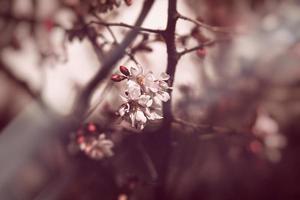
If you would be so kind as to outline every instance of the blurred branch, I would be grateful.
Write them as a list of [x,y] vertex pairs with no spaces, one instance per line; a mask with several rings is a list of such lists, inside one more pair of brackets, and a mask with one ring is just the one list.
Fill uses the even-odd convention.
[[180,58],[182,56],[184,55],[198,50],[201,49],[206,46],[213,46],[216,42],[215,40],[211,40],[209,41],[208,41],[204,43],[201,44],[189,49],[184,50],[178,53]]
[[230,38],[218,38],[220,39],[211,40],[207,41],[196,46],[188,49],[186,49],[180,52],[178,52],[179,58],[182,56],[184,56],[186,54],[196,51],[205,47],[212,46],[216,44],[216,43],[225,42],[230,40]]
[[163,30],[155,29],[145,28],[134,25],[130,25],[125,23],[109,23],[101,21],[92,21],[88,24],[94,24],[110,27],[116,26],[119,27],[123,27],[131,29],[136,29],[140,32],[146,32],[151,33],[160,34],[164,31]]
[[[178,55],[176,47],[175,40],[176,24],[178,19],[177,6],[177,0],[169,0],[168,17],[167,27],[166,29],[162,34],[166,44],[168,58],[167,59],[167,64],[166,73],[170,75],[169,84],[170,87],[174,86],[173,85],[176,68],[176,66],[178,62]],[[171,125],[172,117],[173,119],[171,104],[172,106],[172,90],[169,91],[170,97],[171,97],[169,101],[164,103],[163,106],[164,124],[165,126],[169,126]]]
[[[110,26],[105,26],[108,31],[110,34],[113,40],[113,44],[117,45],[121,44],[118,41],[118,40],[115,34]],[[129,58],[131,60],[136,64],[138,64],[137,60],[136,59],[132,53],[127,51],[125,51],[125,53]],[[95,13],[93,13],[93,17],[94,15],[100,22],[101,20],[101,18]]]
[[[33,17],[22,15],[24,16],[16,16],[11,13],[7,12],[8,13],[0,13],[0,18],[1,18],[6,22],[12,21],[18,23],[24,22],[29,24],[32,25],[37,24],[41,24],[45,22],[44,20],[39,20]],[[62,29],[65,30],[65,28],[61,25],[60,24],[53,21],[53,27],[57,27]]]
[[192,128],[193,129],[202,132],[206,132],[206,134],[211,134],[211,132],[224,133],[230,133],[241,132],[230,128],[217,126],[206,124],[196,124],[189,122],[183,120],[178,118],[174,118],[173,121],[175,123]]
[[137,146],[141,153],[144,161],[148,169],[150,175],[152,179],[152,181],[156,181],[158,177],[158,174],[154,164],[151,158],[148,153],[145,149],[143,145],[139,142],[138,142]]
[[206,29],[211,31],[213,32],[217,32],[222,33],[231,34],[235,33],[232,29],[223,27],[212,26],[204,23],[197,20],[192,19],[188,17],[184,16],[180,14],[178,14],[178,18],[184,20],[191,22],[200,27],[206,28]]
[[38,101],[38,102],[43,108],[47,108],[46,107],[45,103],[41,100],[41,95],[40,93],[33,90],[27,82],[23,80],[19,77],[14,74],[6,65],[6,64],[3,63],[1,59],[0,60],[0,72],[1,70],[3,74],[12,81],[27,94],[33,99]]

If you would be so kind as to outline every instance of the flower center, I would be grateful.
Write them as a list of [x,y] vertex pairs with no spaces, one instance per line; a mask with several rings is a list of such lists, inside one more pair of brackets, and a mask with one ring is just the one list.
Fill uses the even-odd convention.
[[141,75],[137,77],[136,80],[139,85],[143,86],[145,82],[145,80],[144,76]]

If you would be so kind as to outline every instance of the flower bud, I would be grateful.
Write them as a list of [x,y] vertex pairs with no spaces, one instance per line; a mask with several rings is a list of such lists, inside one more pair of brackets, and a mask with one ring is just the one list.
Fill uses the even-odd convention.
[[129,76],[130,74],[130,73],[127,67],[123,66],[120,66],[119,68],[122,74],[126,75],[124,76]]
[[126,77],[122,75],[117,74],[113,74],[111,77],[111,80],[117,82],[119,82],[125,79],[126,79]]
[[127,5],[128,6],[132,5],[132,0],[125,0],[125,2]]
[[77,143],[80,144],[84,143],[85,141],[85,140],[84,136],[78,136],[77,139]]
[[206,58],[205,57],[207,53],[205,48],[201,48],[197,50],[197,53],[198,57],[202,58]]
[[47,32],[51,32],[53,29],[55,25],[54,21],[51,19],[48,19],[44,20],[43,24],[44,22],[44,26],[47,31]]
[[86,128],[89,133],[95,133],[98,129],[96,125],[97,124],[92,123],[88,123]]

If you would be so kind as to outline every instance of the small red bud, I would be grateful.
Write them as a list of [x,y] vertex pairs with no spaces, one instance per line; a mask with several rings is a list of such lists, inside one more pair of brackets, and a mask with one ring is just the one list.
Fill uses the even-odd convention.
[[126,79],[126,77],[122,75],[117,74],[113,74],[111,77],[111,80],[117,82],[119,82],[125,79]]
[[47,31],[47,32],[51,32],[54,26],[54,21],[52,19],[48,18],[46,19],[45,19],[43,23],[44,23],[44,26]]
[[132,5],[132,0],[125,0],[125,2],[127,5],[128,6]]
[[261,143],[257,141],[252,141],[249,146],[250,150],[254,153],[258,154],[259,153],[263,150],[263,147]]
[[93,123],[89,123],[87,126],[87,130],[91,133],[93,133],[97,131],[97,126]]
[[85,140],[84,136],[80,136],[78,137],[77,138],[77,142],[78,144],[82,144]]
[[197,53],[198,57],[203,58],[205,57],[207,53],[205,48],[201,48],[197,50]]
[[126,76],[129,76],[130,74],[130,73],[127,67],[123,66],[120,66],[119,68],[121,72],[122,73]]

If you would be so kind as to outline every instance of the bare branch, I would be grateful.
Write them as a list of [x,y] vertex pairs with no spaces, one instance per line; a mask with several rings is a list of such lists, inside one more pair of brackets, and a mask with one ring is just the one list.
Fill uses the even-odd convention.
[[[119,43],[116,36],[113,31],[111,27],[109,26],[105,26],[108,31],[110,34],[113,40],[113,44],[118,45],[119,45]],[[128,52],[130,51],[125,51],[125,53],[129,58],[131,60],[136,64],[138,64],[137,60],[136,59],[133,54],[134,53]],[[101,21],[101,18],[95,13],[93,13],[94,16],[100,21]]]
[[207,46],[211,46],[215,44],[217,42],[214,40],[210,40],[210,41],[203,43],[192,48],[188,49],[185,50],[178,53],[179,54],[179,58],[180,57],[191,52],[196,51],[203,48],[203,47]]
[[203,48],[204,47],[212,46],[216,44],[216,43],[229,41],[231,39],[229,38],[218,38],[220,39],[210,40],[208,41],[200,44],[196,46],[189,49],[186,49],[178,53],[179,58],[184,55],[190,53],[194,51],[196,51]]
[[20,77],[18,77],[3,63],[0,59],[0,69],[6,76],[7,77],[12,81],[27,94],[33,99],[38,101],[38,102],[43,108],[47,108],[46,107],[45,103],[41,100],[41,96],[39,92],[34,91],[26,81],[20,79]]
[[[168,17],[167,27],[165,31],[163,32],[163,36],[165,40],[167,51],[168,58],[167,59],[167,66],[166,73],[170,75],[169,84],[170,87],[174,86],[173,85],[176,68],[178,61],[178,55],[176,47],[175,39],[176,25],[178,19],[177,6],[177,0],[169,0]],[[169,101],[164,103],[163,107],[164,123],[165,126],[169,126],[171,125],[172,117],[173,119],[171,104],[172,106],[172,90],[169,91],[170,97],[171,97]]]
[[200,27],[206,28],[208,30],[213,32],[217,32],[222,33],[231,34],[236,33],[233,30],[227,27],[222,27],[212,26],[204,23],[197,20],[192,19],[188,17],[184,16],[180,14],[178,15],[179,19],[185,20],[191,22]]
[[209,132],[226,133],[233,133],[236,131],[230,128],[217,126],[206,124],[196,124],[189,122],[183,120],[178,118],[174,118],[173,121],[175,123],[182,125],[182,126],[186,126],[199,131],[208,133]]
[[131,25],[124,23],[109,23],[101,21],[92,21],[88,23],[90,24],[94,24],[110,27],[115,27],[113,26],[119,27],[123,27],[131,29],[136,29],[140,32],[146,32],[151,33],[160,34],[164,31],[162,30],[156,29],[144,28],[133,25]]

